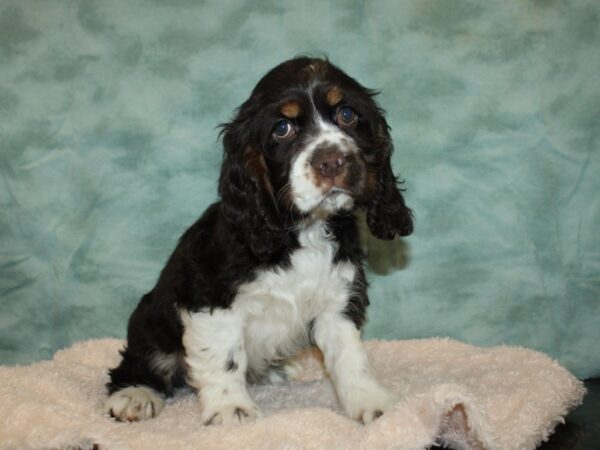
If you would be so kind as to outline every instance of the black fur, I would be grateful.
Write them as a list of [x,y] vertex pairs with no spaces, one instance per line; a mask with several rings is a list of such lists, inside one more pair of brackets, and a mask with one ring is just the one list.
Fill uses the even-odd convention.
[[[183,327],[178,315],[178,310],[196,311],[230,307],[240,285],[253,279],[257,270],[284,269],[290,266],[290,255],[299,248],[297,224],[307,216],[296,209],[282,191],[288,180],[292,156],[302,141],[288,143],[276,142],[272,138],[273,125],[280,116],[279,105],[283,98],[293,99],[308,110],[307,98],[303,91],[309,85],[314,86],[315,106],[323,116],[329,116],[331,107],[324,99],[328,87],[337,86],[344,92],[344,102],[360,113],[359,125],[347,132],[358,145],[368,173],[366,185],[354,194],[356,206],[367,209],[367,224],[375,237],[391,239],[396,235],[408,235],[412,230],[412,214],[405,204],[390,165],[392,146],[388,126],[380,109],[373,100],[374,92],[368,90],[326,60],[306,58],[297,58],[279,65],[261,79],[249,98],[239,109],[235,118],[222,126],[224,154],[218,189],[220,200],[209,207],[198,221],[185,232],[163,270],[154,288],[143,297],[129,320],[126,346],[121,364],[110,371],[109,394],[130,385],[147,385],[168,396],[186,383],[185,350],[182,343]],[[367,284],[363,269],[363,253],[360,247],[354,211],[345,211],[328,218],[329,228],[339,246],[335,261],[350,261],[358,270],[352,295],[345,312],[358,328],[363,325],[368,304]],[[179,363],[168,375],[153,367],[155,355],[168,355]],[[224,370],[237,370],[237,362],[231,357]],[[310,131],[309,121],[297,125]]]

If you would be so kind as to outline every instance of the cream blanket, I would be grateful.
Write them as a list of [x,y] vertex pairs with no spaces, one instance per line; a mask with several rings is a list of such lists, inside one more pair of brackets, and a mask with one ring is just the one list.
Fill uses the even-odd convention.
[[398,341],[369,341],[365,343],[375,370],[383,384],[400,395],[401,401],[371,425],[364,426],[342,416],[330,382],[324,375],[317,352],[307,352],[300,359],[304,372],[300,380],[277,385],[252,386],[250,392],[264,412],[264,418],[248,425],[204,427],[200,424],[196,396],[188,391],[179,393],[155,420],[137,423],[118,423],[103,414],[104,384],[107,380],[106,369],[118,363],[118,350],[124,343],[114,338],[79,343],[56,354],[53,360],[22,367],[0,367],[0,449],[47,448],[150,449],[425,449],[435,443],[443,443],[455,449],[533,449],[549,436],[568,411],[581,402],[586,389],[573,375],[543,354],[527,349],[511,347],[480,348],[445,339]]

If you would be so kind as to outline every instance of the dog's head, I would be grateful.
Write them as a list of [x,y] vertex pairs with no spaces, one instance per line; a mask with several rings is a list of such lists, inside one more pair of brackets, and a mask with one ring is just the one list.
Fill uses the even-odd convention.
[[375,93],[365,88],[327,60],[302,57],[287,61],[274,68],[261,79],[246,102],[241,105],[232,121],[223,125],[225,154],[218,188],[229,225],[239,231],[257,257],[267,259],[280,247],[283,235],[300,221],[312,218],[325,218],[330,215],[360,207],[366,208],[368,226],[375,237],[391,240],[397,234],[403,236],[412,233],[412,213],[406,206],[391,168],[390,159],[393,149],[388,126],[382,111],[373,99]]

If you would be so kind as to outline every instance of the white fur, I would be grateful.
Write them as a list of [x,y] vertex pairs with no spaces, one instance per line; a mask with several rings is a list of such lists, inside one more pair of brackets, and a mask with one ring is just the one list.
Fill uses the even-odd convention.
[[[240,423],[252,420],[259,416],[259,411],[248,394],[245,385],[245,373],[247,366],[246,352],[244,350],[243,327],[242,317],[230,308],[211,311],[194,313],[184,312],[180,314],[184,327],[183,342],[186,352],[185,360],[188,366],[188,382],[197,389],[202,407],[201,419],[204,424]],[[226,370],[230,361],[234,364],[235,370]]]
[[150,366],[154,372],[159,374],[165,379],[169,379],[174,376],[174,374],[178,367],[181,363],[181,356],[178,354],[169,354],[157,351],[152,357],[150,362]]
[[[225,422],[242,420],[232,412],[241,409],[249,414],[242,418],[250,420],[258,415],[258,410],[246,392],[244,374],[247,368],[252,373],[267,374],[270,362],[290,357],[309,344],[308,324],[314,320],[316,339],[325,356],[326,367],[330,372],[342,404],[351,417],[368,422],[374,418],[377,410],[384,411],[394,400],[373,379],[357,328],[344,314],[356,270],[351,263],[332,263],[337,249],[322,221],[316,221],[299,234],[300,248],[291,255],[291,268],[261,271],[253,281],[240,286],[232,307],[226,310],[202,311],[195,313],[181,312],[184,328],[184,344],[191,383],[199,389],[204,421],[216,422],[210,419],[216,414]],[[235,361],[236,370],[225,370]]]
[[285,360],[275,366],[271,366],[263,380],[267,380],[269,384],[276,384],[288,381],[296,381],[301,380],[304,371],[301,364],[293,357]]
[[120,390],[112,394],[105,403],[105,411],[109,414],[120,419],[122,421],[134,421],[150,419],[158,414],[164,408],[164,399],[154,390],[144,386],[132,386]]
[[379,385],[374,377],[360,337],[360,332],[352,323],[346,320],[340,320],[339,314],[333,313],[327,313],[319,317],[315,324],[315,340],[324,355],[325,365],[335,386],[338,397],[343,408],[349,416],[366,424],[371,422],[384,412],[398,400],[395,396]]
[[339,190],[334,195],[330,195],[330,190],[324,190],[318,186],[310,162],[315,151],[321,144],[328,143],[337,147],[341,153],[346,154],[356,151],[356,146],[351,139],[338,128],[319,119],[317,123],[319,131],[315,138],[309,142],[292,163],[290,174],[290,181],[292,197],[297,208],[303,212],[310,212],[316,209],[323,209],[326,213],[352,208],[353,200],[351,196]]

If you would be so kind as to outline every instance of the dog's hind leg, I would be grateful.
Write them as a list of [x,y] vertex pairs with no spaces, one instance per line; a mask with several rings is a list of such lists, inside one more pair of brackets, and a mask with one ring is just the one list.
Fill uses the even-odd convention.
[[154,417],[164,408],[164,400],[158,392],[151,388],[144,386],[130,386],[119,390],[110,395],[105,404],[105,411],[112,417],[120,421],[135,421],[146,420]]
[[141,357],[126,350],[122,352],[123,358],[119,366],[109,371],[110,381],[107,385],[109,396],[105,404],[105,412],[119,421],[136,421],[149,419],[155,417],[163,408],[165,403],[164,398],[172,394],[171,380],[177,368],[176,357],[167,355],[156,356],[156,354]]

